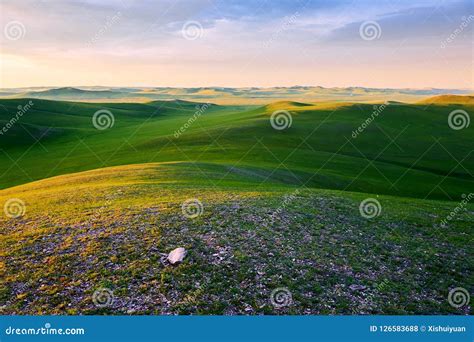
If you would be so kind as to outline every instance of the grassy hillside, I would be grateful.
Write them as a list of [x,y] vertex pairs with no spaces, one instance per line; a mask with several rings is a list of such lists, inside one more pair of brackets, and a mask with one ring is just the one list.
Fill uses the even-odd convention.
[[[241,169],[232,171],[224,184],[219,182],[226,168],[215,164],[181,163],[151,163],[116,167],[60,176],[0,191],[0,204],[11,198],[23,199],[26,211],[22,217],[14,218],[0,217],[0,248],[2,255],[0,286],[1,313],[10,314],[468,314],[469,306],[456,309],[448,304],[447,295],[450,289],[457,286],[469,289],[472,284],[472,254],[471,245],[474,206],[470,204],[447,225],[441,227],[441,221],[454,211],[458,203],[378,196],[382,210],[376,218],[363,218],[359,212],[360,202],[373,194],[306,189],[274,181],[263,188],[256,187],[256,179],[260,174]],[[190,198],[202,202],[202,215],[192,219],[183,215],[182,204]],[[180,246],[189,250],[183,264],[170,266],[164,258],[169,251]],[[270,302],[271,292],[283,287],[292,295],[286,306],[276,307]],[[94,292],[104,288],[108,289],[108,305],[100,308],[94,302]]]
[[[1,314],[427,314],[467,314],[471,306],[452,307],[447,300],[449,291],[456,286],[470,290],[473,275],[472,234],[474,205],[465,196],[474,192],[474,134],[472,128],[452,129],[447,120],[453,110],[473,113],[473,105],[459,103],[405,104],[393,101],[388,104],[357,104],[346,102],[277,101],[261,106],[224,106],[176,100],[141,103],[79,103],[30,99],[0,100],[0,202],[6,214],[0,216],[0,249],[2,253],[0,285]],[[182,264],[171,266],[165,256],[175,247],[185,247],[188,253]],[[278,306],[271,302],[273,291],[284,288],[287,305]],[[362,214],[366,199],[380,204],[374,217]],[[190,218],[182,208],[190,199],[200,215]],[[106,290],[107,306],[97,305],[96,293]],[[96,119],[96,112],[105,116],[106,121]]]
[[450,95],[439,95],[437,96],[431,97],[420,101],[420,103],[427,104],[445,104],[449,105],[456,104],[470,105],[474,105],[474,96],[470,96]]
[[[474,136],[472,128],[453,130],[448,126],[448,114],[455,109],[463,109],[471,113],[474,107],[467,105],[412,105],[397,103],[377,107],[371,104],[277,102],[262,107],[250,106],[226,106],[206,105],[183,101],[157,101],[144,104],[101,104],[64,102],[32,99],[33,105],[10,129],[0,135],[0,187],[5,188],[57,175],[117,165],[154,162],[192,162],[209,164],[228,171],[220,173],[215,179],[202,180],[217,186],[236,174],[249,176],[257,188],[278,184],[434,199],[459,200],[462,193],[474,192],[472,172],[474,168]],[[29,99],[0,100],[0,125],[4,126]],[[113,128],[97,130],[92,123],[94,112],[108,109],[114,116]],[[292,119],[291,127],[278,131],[271,126],[271,114],[279,110],[289,111]],[[369,118],[375,119],[361,132],[354,133]],[[200,173],[200,166],[194,169]]]

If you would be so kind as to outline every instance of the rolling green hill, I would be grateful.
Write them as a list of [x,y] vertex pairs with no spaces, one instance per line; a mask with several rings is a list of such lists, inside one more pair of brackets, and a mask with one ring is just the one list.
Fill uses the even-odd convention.
[[[472,112],[472,106],[460,105],[412,105],[397,103],[382,105],[343,103],[319,103],[314,105],[284,101],[261,107],[249,106],[223,106],[199,104],[185,101],[157,101],[144,104],[101,104],[64,102],[32,99],[34,105],[9,129],[0,136],[0,186],[4,188],[52,176],[110,166],[138,163],[175,161],[206,163],[228,168],[235,167],[248,174],[262,175],[254,177],[255,186],[264,187],[268,184],[289,184],[315,188],[324,188],[423,198],[457,200],[462,193],[474,190],[472,172],[474,168],[473,129],[452,130],[448,124],[448,115],[452,110],[461,109]],[[27,103],[28,99],[0,100],[0,125],[5,125],[15,114],[18,107]],[[113,127],[103,130],[96,129],[92,122],[94,112],[104,109],[109,110],[114,118]],[[283,130],[272,129],[271,114],[279,109],[291,113],[291,127]],[[375,119],[361,132],[355,132],[370,117]],[[223,173],[214,183],[224,182],[229,173]]]
[[[473,271],[472,250],[474,199],[474,132],[471,126],[453,130],[448,121],[451,112],[473,113],[473,106],[461,103],[375,104],[279,101],[263,105],[226,106],[177,100],[142,103],[93,103],[22,99],[0,100],[0,202],[6,215],[0,215],[0,314],[447,314],[469,314],[471,306],[453,307],[448,300],[449,290],[459,287],[470,289]],[[165,256],[175,247],[186,247],[187,255],[180,265],[170,265]],[[287,306],[275,306],[271,301],[274,291],[283,289],[292,296]],[[96,293],[104,290],[110,301],[106,306],[97,306]],[[196,217],[188,215],[186,203],[192,203]]]
[[[262,189],[255,183],[268,175],[259,171],[239,168],[231,169],[215,164],[180,163],[139,164],[106,168],[50,178],[0,191],[0,204],[17,197],[24,202],[24,215],[17,218],[0,217],[0,248],[2,252],[0,287],[1,313],[6,314],[350,314],[468,314],[470,306],[454,309],[449,303],[446,296],[452,287],[469,288],[472,274],[472,254],[470,250],[474,207],[471,203],[445,226],[441,222],[458,208],[458,203],[326,190],[305,189],[284,184],[285,176]],[[375,196],[382,207],[377,217],[367,218],[360,215],[360,202]],[[164,259],[167,253],[178,246],[189,252],[180,266],[170,266]],[[291,304],[280,307],[273,306],[270,300],[273,291],[282,288],[292,294]],[[183,204],[190,199],[201,204],[200,215],[192,219],[184,215]],[[111,302],[106,307],[96,307],[94,293],[106,288]],[[223,173],[229,172],[226,182],[219,182]]]

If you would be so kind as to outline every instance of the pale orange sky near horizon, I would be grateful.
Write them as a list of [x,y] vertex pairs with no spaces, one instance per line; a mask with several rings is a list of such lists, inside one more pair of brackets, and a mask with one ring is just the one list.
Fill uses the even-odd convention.
[[[365,11],[359,11],[343,2],[337,5],[316,1],[316,7],[299,7],[289,2],[275,2],[272,7],[260,12],[244,5],[231,7],[225,2],[219,10],[206,6],[207,2],[199,1],[184,2],[168,0],[153,3],[143,2],[119,6],[113,1],[96,2],[91,0],[74,2],[23,1],[17,2],[8,0],[1,3],[3,35],[1,39],[0,88],[43,86],[150,86],[193,87],[210,86],[233,87],[261,87],[307,85],[330,87],[361,86],[379,88],[453,88],[473,89],[473,45],[472,38],[474,19],[469,16],[472,6],[468,1],[455,1],[441,8],[434,2],[400,1],[396,8],[388,2],[375,4],[361,0],[357,5],[365,7]],[[365,36],[374,33],[361,31],[368,22],[376,36]]]

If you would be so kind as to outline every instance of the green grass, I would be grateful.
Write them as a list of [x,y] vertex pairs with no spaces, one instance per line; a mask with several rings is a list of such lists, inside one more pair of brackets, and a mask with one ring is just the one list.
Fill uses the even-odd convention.
[[[449,128],[446,118],[452,110],[462,108],[472,112],[472,106],[390,104],[355,140],[351,135],[373,112],[373,106],[366,104],[320,104],[312,106],[300,106],[290,102],[283,102],[263,107],[235,106],[211,106],[177,139],[173,134],[196,113],[196,104],[182,101],[154,102],[147,104],[97,104],[34,100],[34,106],[5,134],[0,136],[2,151],[0,155],[0,186],[4,188],[57,175],[110,166],[138,163],[174,161],[203,163],[242,169],[242,174],[253,174],[256,186],[281,183],[317,188],[336,189],[421,198],[459,200],[461,194],[474,190],[472,173],[474,169],[473,128],[456,131]],[[289,130],[275,131],[270,124],[270,114],[277,109],[286,109],[292,113],[293,122]],[[115,123],[112,128],[102,131],[96,130],[92,124],[93,112],[106,108],[114,114]],[[25,104],[27,100],[0,100],[0,124],[5,124],[14,114],[18,105]],[[221,179],[213,180],[215,185],[225,181],[226,172]]]
[[[0,204],[13,197],[21,198],[26,204],[25,216],[15,219],[1,217],[2,236],[0,243],[3,259],[0,286],[4,314],[397,314],[467,314],[470,307],[452,308],[446,298],[452,287],[470,288],[472,281],[472,256],[469,240],[472,235],[472,203],[445,227],[440,223],[456,207],[457,203],[378,196],[382,211],[378,217],[367,219],[359,214],[359,202],[372,195],[328,190],[308,190],[285,186],[276,186],[257,191],[251,181],[230,181],[220,190],[210,186],[197,185],[190,180],[212,177],[218,174],[212,165],[199,165],[206,174],[198,175],[190,164],[172,163],[121,166],[57,177],[1,191]],[[178,246],[184,247],[189,251],[183,263],[175,267],[162,262],[162,256]],[[183,216],[181,204],[189,198],[199,199],[203,205],[203,214],[193,219]],[[289,305],[279,308],[270,303],[271,292],[277,288],[287,288],[293,299]],[[114,301],[104,308],[94,306],[93,292],[104,287],[113,291]],[[365,286],[362,290],[351,289],[351,285]]]
[[[474,204],[468,203],[460,209],[462,194],[474,193],[473,127],[457,131],[450,129],[446,118],[454,108],[472,112],[473,106],[440,104],[426,105],[391,104],[355,139],[351,135],[374,111],[372,104],[326,103],[311,105],[284,101],[263,106],[211,106],[178,137],[173,134],[195,114],[197,104],[185,101],[99,104],[33,100],[34,106],[0,137],[0,205],[17,198],[25,203],[25,214],[15,219],[0,214],[0,310],[6,314],[468,314],[471,307],[452,308],[447,299],[450,289],[461,286],[472,293],[473,265],[472,245]],[[18,105],[26,105],[28,99],[0,100],[0,128],[13,117]],[[92,126],[92,115],[99,109],[108,109],[115,115],[114,127],[101,131]],[[270,126],[270,115],[276,110],[288,110],[292,116],[292,126],[279,132]],[[376,197],[382,208],[380,215],[369,220],[358,212],[361,201]],[[184,216],[180,207],[187,199],[200,200],[205,211],[193,220]],[[270,303],[271,292],[285,287],[292,295],[292,303],[279,309]],[[93,303],[93,292],[104,287],[113,291],[115,301],[103,309]],[[184,247],[189,251],[183,263],[171,267],[162,258],[175,247]],[[456,213],[446,225],[441,224],[452,213]]]

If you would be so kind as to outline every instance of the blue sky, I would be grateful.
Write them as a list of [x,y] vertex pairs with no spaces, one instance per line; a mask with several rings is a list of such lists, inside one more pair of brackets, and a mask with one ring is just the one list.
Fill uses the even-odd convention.
[[340,86],[473,88],[472,72],[474,15],[473,2],[466,0],[384,1],[339,1],[304,0],[282,1],[167,0],[149,1],[117,0],[91,1],[4,0],[0,3],[3,32],[1,43],[0,87],[55,85],[176,86],[277,86],[302,85]]

